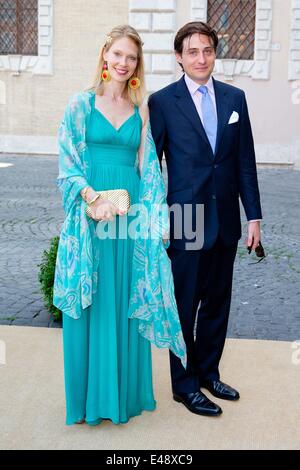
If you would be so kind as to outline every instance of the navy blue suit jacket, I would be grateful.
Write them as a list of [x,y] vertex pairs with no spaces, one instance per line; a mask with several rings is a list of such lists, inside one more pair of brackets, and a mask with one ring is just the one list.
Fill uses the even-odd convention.
[[[225,245],[233,245],[241,236],[241,227],[239,201],[240,197],[248,220],[262,219],[253,139],[245,95],[243,91],[235,87],[213,79],[217,107],[218,123],[216,149],[214,155],[183,76],[180,80],[151,95],[149,99],[150,120],[152,132],[160,162],[164,152],[168,171],[168,191],[167,200],[169,205],[175,204],[192,204],[193,223],[195,229],[195,204],[204,204],[204,242],[203,249],[209,249],[214,243],[219,235]],[[173,240],[174,221],[171,217],[171,246],[180,249],[186,249],[187,238]],[[239,121],[229,125],[229,119],[234,110],[239,114]]]

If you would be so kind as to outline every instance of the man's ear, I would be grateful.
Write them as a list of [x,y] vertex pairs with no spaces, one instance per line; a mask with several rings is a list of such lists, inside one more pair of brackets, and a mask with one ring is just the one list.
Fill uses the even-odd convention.
[[176,52],[175,51],[175,56],[177,63],[179,63],[182,67],[182,55],[180,53]]

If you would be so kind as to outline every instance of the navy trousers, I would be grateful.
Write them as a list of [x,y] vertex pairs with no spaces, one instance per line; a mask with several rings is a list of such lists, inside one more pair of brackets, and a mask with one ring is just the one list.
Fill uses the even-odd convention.
[[170,246],[168,253],[171,261],[175,288],[175,293],[183,334],[187,349],[187,369],[185,370],[180,361],[171,351],[170,358],[172,388],[174,393],[188,393],[198,391],[202,383],[208,379],[219,379],[219,362],[221,358],[226,336],[231,299],[233,267],[237,249],[237,242],[233,245],[226,247],[218,237],[213,247],[207,250],[191,251],[179,250]]

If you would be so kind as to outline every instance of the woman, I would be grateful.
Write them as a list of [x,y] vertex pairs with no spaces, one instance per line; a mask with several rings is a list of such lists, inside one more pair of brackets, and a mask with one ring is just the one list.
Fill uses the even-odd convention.
[[[152,208],[165,202],[165,191],[148,122],[147,108],[142,106],[144,81],[142,42],[137,32],[129,26],[115,27],[108,36],[101,51],[94,85],[91,90],[73,97],[67,107],[59,132],[60,155],[58,184],[61,191],[66,215],[61,234],[57,258],[54,288],[54,304],[63,311],[63,331],[67,424],[83,422],[92,425],[99,424],[104,419],[109,419],[114,423],[124,423],[144,410],[153,411],[155,407],[152,384],[152,373],[150,341],[158,346],[170,348],[186,364],[186,354],[176,307],[170,265],[162,238],[167,229],[168,222],[163,212],[161,223],[156,223],[156,237],[124,237],[124,232],[135,219],[131,210],[125,215],[113,203],[99,198],[97,191],[125,189],[129,192],[132,206],[138,202],[149,212],[150,218],[143,217],[141,222],[147,234],[151,218],[157,220]],[[105,237],[96,235],[106,226],[114,236]]]

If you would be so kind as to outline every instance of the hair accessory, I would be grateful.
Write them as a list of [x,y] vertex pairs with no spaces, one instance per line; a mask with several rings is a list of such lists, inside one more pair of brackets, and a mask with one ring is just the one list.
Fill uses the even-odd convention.
[[108,35],[107,34],[105,44],[110,44],[111,43],[113,39],[112,36]]

